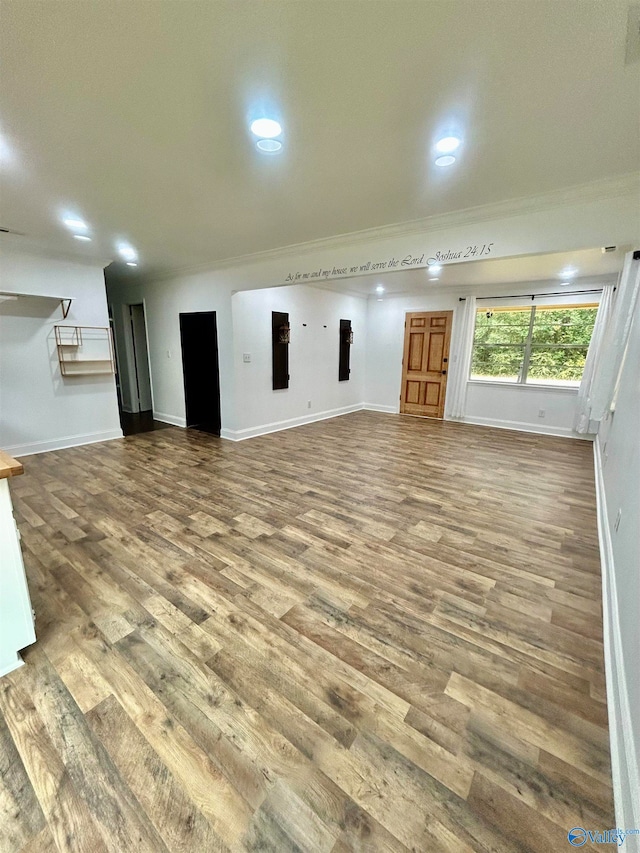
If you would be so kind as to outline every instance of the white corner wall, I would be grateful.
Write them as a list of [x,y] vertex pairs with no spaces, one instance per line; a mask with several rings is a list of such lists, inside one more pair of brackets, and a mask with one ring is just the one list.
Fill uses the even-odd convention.
[[[605,648],[610,735],[617,824],[623,828],[640,827],[640,623],[638,617],[640,608],[640,299],[636,307],[614,412],[603,422],[596,440],[596,479],[599,502],[599,526],[602,558]],[[625,843],[631,849],[640,850],[640,841],[630,838]]]
[[[511,295],[552,291],[551,286],[519,284],[482,286],[471,291],[452,286],[448,289],[434,290],[421,294],[368,300],[367,335],[368,346],[365,397],[366,407],[381,411],[399,412],[405,316],[407,312],[450,310],[454,311],[450,353],[450,380],[458,369],[458,353],[460,349],[460,325],[463,305],[459,298],[471,294],[477,297],[498,294]],[[464,422],[498,427],[585,439],[572,429],[578,389],[511,385],[468,381]],[[576,296],[565,296],[559,289],[550,301],[554,304],[575,303]],[[599,301],[599,294],[592,294],[582,300],[593,302]],[[518,305],[525,300],[508,300],[505,304]],[[448,406],[445,400],[445,420],[448,416]],[[501,299],[497,298],[491,304],[499,304]],[[597,282],[588,287],[598,287]]]
[[[366,329],[366,299],[300,285],[285,287],[238,292],[233,296],[234,354],[237,395],[237,430],[227,437],[240,439],[356,410],[362,407],[364,396]],[[288,312],[292,338],[289,347],[289,389],[272,391],[272,311]],[[349,381],[338,381],[339,345],[339,319],[351,319],[355,342],[351,348],[351,372]],[[252,360],[247,363],[242,359],[246,352]]]
[[27,255],[6,253],[0,257],[0,289],[5,292],[74,297],[69,316],[63,320],[59,303],[34,297],[0,301],[0,447],[17,456],[121,437],[114,377],[109,375],[61,377],[54,338],[54,324],[109,326],[103,267]]
[[467,382],[467,406],[464,421],[482,425],[585,439],[585,435],[575,433],[573,427],[578,393],[577,389],[528,386],[503,385],[499,383]]
[[[122,311],[130,304],[144,303],[147,331],[154,417],[165,422],[184,427],[186,423],[179,317],[180,313],[215,311],[217,324],[222,430],[235,430],[233,331],[231,304],[232,289],[230,281],[222,274],[214,272],[203,272],[147,283],[126,274],[120,278],[110,277],[108,285],[108,298],[115,318],[123,316]],[[116,325],[116,342],[120,359],[120,369],[126,372],[126,362],[121,357],[128,346]]]

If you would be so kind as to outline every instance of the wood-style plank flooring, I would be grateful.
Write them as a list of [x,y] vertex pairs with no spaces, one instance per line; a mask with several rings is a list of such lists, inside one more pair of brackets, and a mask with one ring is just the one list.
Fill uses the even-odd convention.
[[0,681],[0,852],[140,853],[220,851],[520,851],[564,850],[570,827],[611,828],[613,817],[603,662],[600,580],[591,444],[584,442],[364,412],[234,444],[200,433],[173,428],[24,459],[26,473],[11,484],[40,638],[24,655],[26,665]]

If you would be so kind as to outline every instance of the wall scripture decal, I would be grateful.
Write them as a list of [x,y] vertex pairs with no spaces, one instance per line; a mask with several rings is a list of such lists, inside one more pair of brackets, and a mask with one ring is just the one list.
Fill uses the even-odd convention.
[[369,260],[364,263],[344,266],[321,267],[306,271],[289,272],[284,281],[290,283],[333,279],[363,275],[374,272],[412,268],[424,268],[447,261],[460,262],[486,257],[493,252],[494,242],[490,243],[469,245],[455,249],[437,249],[431,256],[424,252],[405,255],[401,258],[392,257],[386,260]]

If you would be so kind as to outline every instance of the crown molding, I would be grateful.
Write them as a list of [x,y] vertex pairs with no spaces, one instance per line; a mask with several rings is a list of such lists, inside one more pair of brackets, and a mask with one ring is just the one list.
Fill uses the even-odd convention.
[[142,274],[139,279],[148,282],[167,280],[179,276],[210,272],[302,255],[321,250],[332,250],[354,245],[362,245],[387,239],[441,231],[448,228],[554,209],[560,207],[640,194],[640,171],[565,188],[534,196],[522,197],[471,207],[418,219],[333,236],[228,258],[202,264],[178,267],[162,272]]

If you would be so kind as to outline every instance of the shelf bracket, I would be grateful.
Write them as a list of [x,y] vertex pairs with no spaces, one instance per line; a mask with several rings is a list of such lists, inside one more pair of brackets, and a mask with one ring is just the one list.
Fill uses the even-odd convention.
[[69,313],[72,301],[72,298],[62,298],[60,302],[62,313],[63,318],[66,319]]

